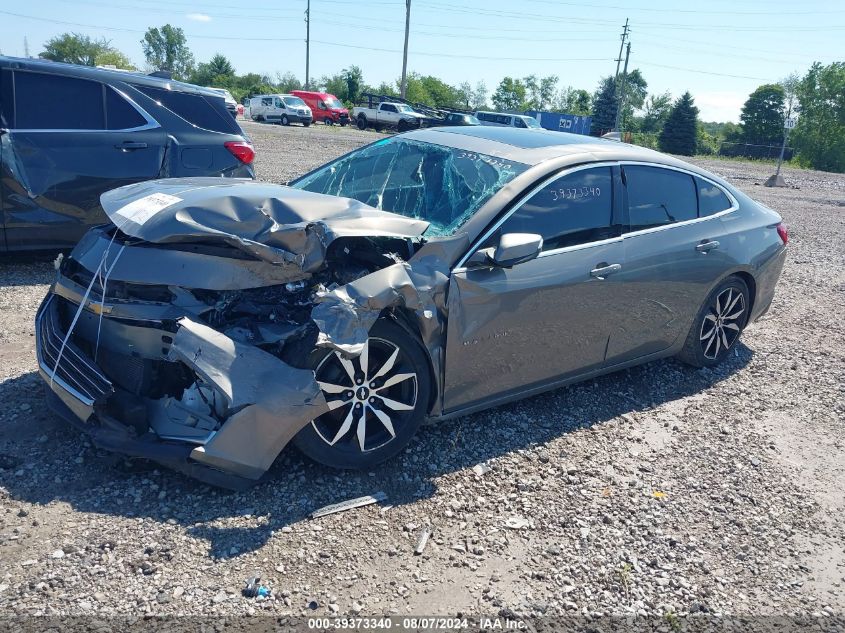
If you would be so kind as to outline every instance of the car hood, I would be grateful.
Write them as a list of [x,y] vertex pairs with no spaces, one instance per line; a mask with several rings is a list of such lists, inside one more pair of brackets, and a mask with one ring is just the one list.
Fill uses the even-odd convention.
[[101,196],[101,205],[111,221],[126,235],[154,243],[201,242],[220,241],[241,249],[263,260],[283,265],[295,264],[307,273],[321,266],[327,246],[336,238],[358,236],[419,238],[429,226],[427,222],[376,209],[353,199],[317,194],[284,186],[244,179],[212,178],[185,178],[149,181],[123,187],[107,192]]

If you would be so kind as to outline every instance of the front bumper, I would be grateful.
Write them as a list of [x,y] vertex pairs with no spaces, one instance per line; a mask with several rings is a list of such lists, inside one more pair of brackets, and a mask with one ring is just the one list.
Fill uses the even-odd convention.
[[[36,318],[36,350],[39,372],[47,387],[47,403],[55,413],[88,435],[96,446],[132,457],[150,459],[209,484],[237,490],[245,489],[263,477],[280,451],[304,425],[328,409],[311,371],[296,369],[256,347],[239,343],[199,323],[183,318],[171,346],[168,360],[182,363],[209,384],[222,389],[234,412],[205,437],[189,439],[161,435],[163,401],[132,394],[119,386],[74,340],[87,309],[70,319],[70,312],[62,313],[62,302],[76,313],[79,308],[51,290],[38,310]],[[104,321],[103,333],[113,329]],[[214,383],[220,377],[226,386]],[[74,337],[66,332],[72,328]]]

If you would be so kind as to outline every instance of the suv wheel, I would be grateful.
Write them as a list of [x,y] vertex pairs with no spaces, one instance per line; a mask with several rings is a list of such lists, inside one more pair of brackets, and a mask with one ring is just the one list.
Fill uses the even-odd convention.
[[736,276],[730,276],[717,286],[709,295],[692,325],[684,346],[678,355],[679,360],[696,367],[710,367],[721,363],[739,338],[748,320],[749,314],[749,294],[748,287],[742,279]]
[[289,126],[290,124],[289,117],[288,119],[287,115],[283,115],[280,122],[284,126]]
[[370,468],[396,455],[407,445],[421,424],[426,413],[430,394],[430,383],[428,363],[422,348],[402,327],[391,321],[382,318],[373,326],[364,351],[358,358],[346,359],[338,352],[322,349],[314,351],[309,360],[331,410],[313,421],[299,432],[293,441],[302,452],[313,460],[332,467],[362,469]]
[[328,126],[332,126],[333,125],[333,121],[331,117],[325,117],[324,120],[324,124]]

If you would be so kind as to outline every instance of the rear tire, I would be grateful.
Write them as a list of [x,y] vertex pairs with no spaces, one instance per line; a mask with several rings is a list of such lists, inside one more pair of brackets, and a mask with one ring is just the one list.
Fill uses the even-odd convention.
[[327,126],[332,126],[334,122],[333,121],[331,118],[332,117],[325,117],[323,123]]
[[365,116],[362,113],[357,119],[357,126],[359,130],[366,130],[368,126],[368,122]]
[[420,344],[395,322],[381,318],[371,329],[366,354],[346,361],[334,350],[316,349],[309,358],[309,365],[313,367],[326,399],[334,408],[310,423],[297,434],[293,441],[296,447],[314,461],[339,469],[368,469],[393,457],[406,447],[421,424],[427,411],[431,387],[428,362]]
[[691,327],[683,348],[677,355],[679,360],[695,367],[711,367],[722,363],[738,340],[748,321],[750,305],[748,286],[739,276],[730,276],[721,282],[710,294],[699,311]]
[[281,125],[285,126],[289,126],[290,124],[290,122],[287,116],[288,115],[283,115],[280,121]]
[[303,126],[306,128],[310,126],[311,122],[309,121],[305,122],[303,122]]

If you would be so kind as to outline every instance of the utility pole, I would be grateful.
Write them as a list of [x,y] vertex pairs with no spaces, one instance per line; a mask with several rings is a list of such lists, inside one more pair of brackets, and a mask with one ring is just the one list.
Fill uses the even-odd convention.
[[24,37],[24,57],[28,58],[30,57],[30,53],[28,43],[27,37],[25,35]]
[[410,18],[411,0],[406,0],[406,15],[405,34],[403,56],[403,60],[401,80],[400,91],[400,96],[404,99],[406,96],[407,81],[406,83],[407,60],[408,52],[409,32]]
[[619,53],[616,59],[617,63],[615,75],[614,80],[618,80],[619,71],[619,67],[621,62],[622,57],[622,53],[628,34],[628,25],[629,21],[626,17],[626,22],[623,28],[623,33],[621,36],[621,41]]
[[310,0],[307,0],[307,6],[305,14],[306,28],[306,59],[305,82],[305,89],[309,89],[310,78],[309,74],[310,52]]
[[624,68],[621,82],[621,89],[618,96],[616,119],[614,130],[615,132],[620,133],[620,141],[621,139],[621,133],[620,129],[621,117],[623,109],[625,96],[625,92],[627,80],[627,70],[631,48],[631,44],[629,41],[627,44]]

